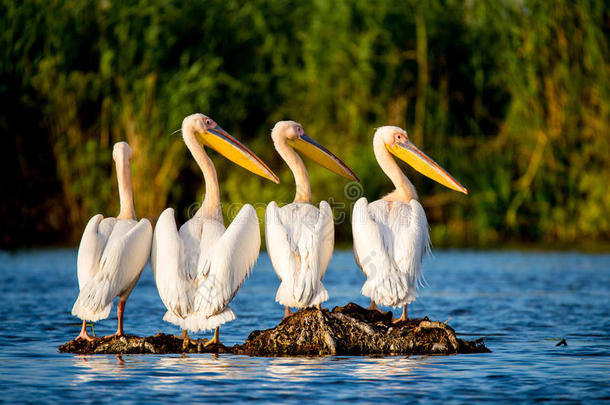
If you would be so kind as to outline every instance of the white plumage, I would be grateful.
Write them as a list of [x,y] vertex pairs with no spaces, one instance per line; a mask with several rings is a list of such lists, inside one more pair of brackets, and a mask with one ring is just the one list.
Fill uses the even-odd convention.
[[189,339],[186,330],[196,332],[202,330],[215,329],[214,338],[206,344],[219,343],[219,325],[237,318],[228,305],[232,300],[252,268],[258,256],[260,247],[260,232],[258,218],[252,205],[244,205],[229,227],[225,229],[221,208],[219,186],[214,164],[200,143],[214,149],[229,159],[250,171],[278,183],[279,179],[262,161],[247,148],[227,133],[210,118],[202,114],[194,114],[184,118],[182,126],[183,139],[201,170],[205,180],[206,192],[204,202],[195,215],[177,230],[173,209],[168,208],[160,216],[154,232],[151,262],[159,294],[167,309],[163,319],[181,327],[185,339]]
[[119,296],[119,303],[117,308],[118,324],[116,335],[123,335],[123,313],[126,301],[138,280],[150,254],[152,239],[152,227],[148,219],[136,220],[130,174],[130,162],[133,152],[126,142],[118,142],[113,149],[113,158],[116,165],[120,204],[120,212],[117,218],[105,218],[101,215],[96,215],[89,220],[82,237],[78,252],[78,263],[77,267],[80,292],[71,313],[83,320],[83,327],[78,338],[91,339],[87,332],[86,321],[96,321],[108,317],[114,298]]
[[324,167],[344,177],[357,181],[355,174],[338,158],[307,135],[300,124],[293,121],[279,121],[274,127],[271,133],[275,148],[293,173],[296,185],[296,192],[294,202],[281,208],[274,202],[269,203],[266,212],[265,231],[267,248],[274,268],[281,282],[276,295],[276,301],[285,306],[285,317],[290,315],[290,307],[307,307],[319,305],[328,299],[328,292],[321,283],[334,249],[334,222],[331,208],[325,201],[321,201],[319,209],[312,205],[311,190],[307,171],[304,163],[295,149]]
[[411,303],[418,297],[418,289],[423,277],[421,266],[423,256],[428,252],[430,244],[427,221],[422,205],[414,198],[408,203],[397,201],[378,200],[369,204],[364,196],[358,200],[353,208],[352,223],[355,259],[358,265],[368,278],[362,288],[362,293],[378,304],[395,307]]
[[457,182],[454,178],[409,141],[406,131],[398,127],[385,126],[377,129],[373,139],[373,148],[378,164],[395,186],[395,190],[379,200],[370,203],[364,198],[359,199],[355,204],[352,215],[352,226],[355,260],[367,277],[361,292],[372,299],[370,309],[378,309],[375,303],[393,307],[403,306],[403,313],[395,322],[408,320],[407,305],[416,299],[423,276],[421,267],[423,256],[431,249],[426,215],[413,186],[393,158],[392,154],[411,165],[421,173],[452,189],[466,193],[466,189]]
[[194,331],[213,329],[224,323],[235,319],[235,315],[228,305],[237,292],[252,268],[258,256],[260,247],[260,234],[258,220],[254,208],[247,203],[242,208],[230,226],[225,230],[220,209],[213,215],[207,216],[199,213],[177,230],[173,209],[169,208],[162,213],[155,228],[151,261],[160,297],[168,310],[163,319],[179,326],[185,330]]
[[276,295],[276,301],[285,306],[292,307],[308,307],[320,304],[328,299],[328,293],[322,283],[322,279],[332,255],[334,243],[334,226],[331,208],[326,201],[321,201],[319,209],[309,203],[292,203],[280,208],[275,202],[271,202],[267,207],[265,219],[265,231],[267,247],[273,266],[281,282]]
[[105,218],[101,215],[96,215],[90,220],[85,229],[78,251],[78,276],[80,292],[72,310],[72,314],[84,320],[97,321],[108,317],[114,298],[118,297],[124,301],[128,298],[149,258],[153,231],[150,223],[146,218],[139,221],[127,219]]

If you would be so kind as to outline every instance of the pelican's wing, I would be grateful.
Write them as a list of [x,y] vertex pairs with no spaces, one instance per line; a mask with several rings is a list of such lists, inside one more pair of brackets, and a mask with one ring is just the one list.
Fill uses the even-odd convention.
[[246,203],[216,244],[208,275],[199,286],[195,300],[195,310],[201,314],[212,316],[222,312],[237,292],[252,268],[259,254],[260,246],[260,234],[258,217],[252,205]]
[[328,299],[328,294],[321,281],[325,270],[321,265],[327,265],[332,253],[332,246],[334,242],[334,233],[332,219],[332,213],[327,203],[321,203],[321,210],[310,204],[300,203],[293,203],[279,209],[275,203],[270,203],[267,209],[266,222],[266,234],[268,250],[275,270],[282,281],[276,295],[276,301],[283,305],[304,307],[318,304]]
[[188,315],[192,309],[191,301],[189,295],[189,280],[186,270],[186,264],[184,246],[176,226],[173,209],[168,207],[160,216],[155,227],[151,258],[152,269],[160,298],[170,313],[177,317],[182,318]]
[[200,249],[202,240],[203,226],[206,217],[195,215],[181,226],[178,232],[179,238],[182,242],[183,252],[184,268],[182,270],[190,280],[196,279],[198,275],[198,263],[200,255]]
[[99,270],[99,265],[101,257],[109,236],[116,222],[116,218],[111,217],[104,219],[103,215],[99,214],[92,217],[89,221],[85,229],[78,249],[77,268],[78,281],[80,290]]
[[370,216],[368,200],[364,196],[355,203],[352,215],[352,228],[354,245],[353,246],[355,258],[358,265],[368,278],[375,278],[379,271],[386,271],[390,266],[390,261],[388,255],[388,249],[384,242],[384,238],[382,234],[382,230],[375,220]]
[[316,227],[316,233],[318,237],[319,249],[319,280],[322,280],[329,263],[332,256],[334,245],[334,222],[332,210],[328,203],[325,201],[321,201],[320,204],[318,221]]
[[281,281],[292,279],[292,269],[293,271],[296,252],[296,247],[291,246],[291,242],[286,229],[281,219],[280,209],[275,201],[271,201],[267,206],[265,218],[265,229],[266,247],[275,271]]
[[408,204],[397,202],[390,203],[380,200],[368,205],[363,197],[355,204],[352,222],[355,255],[360,266],[368,278],[362,289],[362,293],[383,305],[396,306],[413,301],[417,296],[417,288],[422,276],[421,261],[429,246],[428,227],[424,211],[419,202],[413,200]]
[[389,213],[388,222],[392,237],[392,257],[396,268],[401,272],[406,275],[410,288],[410,294],[414,294],[413,298],[417,297],[416,290],[423,277],[421,267],[423,257],[430,249],[429,229],[424,209],[418,201],[413,199],[407,204],[396,204]]
[[150,222],[146,219],[142,219],[135,226],[129,221],[117,221],[100,261],[100,268],[96,275],[84,286],[73,308],[74,315],[93,321],[107,317],[113,300],[117,296],[130,292],[140,275],[142,270],[149,258],[153,231]]

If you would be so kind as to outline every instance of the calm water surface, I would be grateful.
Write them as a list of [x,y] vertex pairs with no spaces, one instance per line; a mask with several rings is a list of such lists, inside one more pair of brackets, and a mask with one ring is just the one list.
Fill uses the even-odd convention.
[[[447,319],[463,338],[472,339],[483,335],[492,354],[447,356],[381,357],[259,358],[229,355],[124,355],[122,360],[113,355],[84,356],[58,353],[57,346],[78,335],[80,323],[69,314],[78,291],[75,250],[44,250],[0,254],[0,402],[54,402],[69,400],[100,403],[113,402],[241,401],[292,402],[314,401],[417,402],[527,401],[592,402],[610,399],[610,255],[551,253],[438,251],[424,263],[428,285],[410,309],[410,315],[443,321]],[[257,265],[231,305],[239,319],[221,327],[221,340],[228,345],[243,342],[251,330],[272,327],[280,321],[283,309],[273,301],[278,282],[267,256],[262,253]],[[163,322],[164,307],[157,294],[150,267],[146,268],[126,306],[126,332],[141,335],[180,332],[173,325]],[[355,266],[351,252],[336,252],[324,280],[331,297],[328,308],[351,301],[367,306],[368,302],[359,292],[364,279]],[[113,316],[95,325],[96,334],[111,334],[117,326],[113,308]],[[564,337],[569,346],[555,346]]]

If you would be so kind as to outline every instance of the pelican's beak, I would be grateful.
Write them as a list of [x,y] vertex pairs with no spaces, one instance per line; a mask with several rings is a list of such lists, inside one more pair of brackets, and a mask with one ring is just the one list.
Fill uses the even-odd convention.
[[210,147],[234,163],[244,168],[249,171],[279,184],[279,179],[263,161],[250,150],[230,135],[219,126],[215,128],[208,128],[201,136],[204,145]]
[[391,146],[386,146],[389,151],[396,156],[410,165],[416,170],[424,175],[453,190],[468,194],[468,190],[464,187],[446,171],[419,149],[411,142],[408,139],[406,142],[396,143]]
[[353,171],[350,168],[331,152],[305,134],[302,134],[300,137],[293,140],[287,140],[288,144],[318,164],[333,172],[351,180],[360,181]]

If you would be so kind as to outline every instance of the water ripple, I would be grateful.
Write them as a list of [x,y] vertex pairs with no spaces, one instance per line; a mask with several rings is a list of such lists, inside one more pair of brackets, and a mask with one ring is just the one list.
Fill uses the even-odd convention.
[[[0,293],[5,304],[0,310],[0,386],[3,402],[46,402],[125,403],[194,401],[207,402],[261,401],[286,403],[354,401],[375,402],[415,401],[420,402],[521,402],[533,400],[563,402],[598,401],[610,398],[610,256],[560,253],[441,251],[424,263],[428,285],[409,309],[411,315],[449,321],[464,339],[484,336],[492,354],[445,356],[255,358],[235,355],[168,355],[82,356],[57,353],[57,346],[77,335],[81,324],[69,314],[77,293],[75,250],[42,250],[0,254]],[[270,328],[280,321],[284,310],[273,301],[279,283],[266,255],[262,254],[253,272],[231,305],[239,319],[221,328],[221,338],[226,345],[241,343],[253,329]],[[177,328],[160,320],[165,311],[157,293],[149,266],[127,303],[125,326],[129,334],[150,335],[160,332],[179,333]],[[324,279],[332,299],[324,305],[331,308],[351,300],[366,306],[369,301],[358,292],[365,278],[355,266],[351,252],[337,252]],[[116,329],[116,315],[95,325],[96,334],[110,334]],[[563,338],[569,345],[555,346]]]

